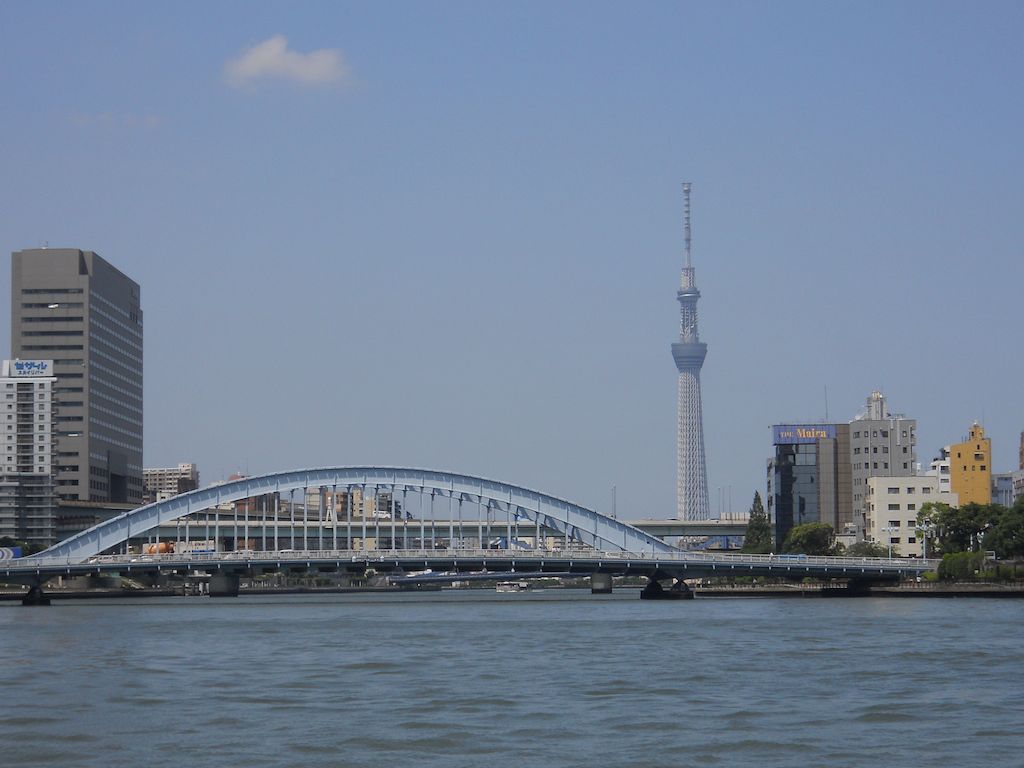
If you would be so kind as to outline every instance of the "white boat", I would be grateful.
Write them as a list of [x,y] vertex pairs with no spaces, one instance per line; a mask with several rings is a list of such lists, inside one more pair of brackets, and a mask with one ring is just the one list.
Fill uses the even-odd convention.
[[527,581],[523,580],[519,581],[506,581],[497,583],[495,588],[496,592],[503,593],[509,593],[529,591],[530,587]]

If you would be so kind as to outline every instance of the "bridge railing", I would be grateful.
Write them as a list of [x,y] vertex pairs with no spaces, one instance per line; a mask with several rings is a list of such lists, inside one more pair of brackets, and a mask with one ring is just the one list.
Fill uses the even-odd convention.
[[764,555],[682,551],[671,553],[604,551],[580,549],[523,550],[469,549],[455,548],[440,550],[409,549],[327,550],[302,550],[206,552],[101,555],[90,558],[84,563],[73,563],[57,558],[5,561],[2,567],[6,571],[45,569],[68,565],[129,565],[194,563],[201,564],[217,563],[334,561],[363,562],[454,560],[517,560],[528,561],[549,560],[570,561],[574,559],[615,561],[642,560],[663,563],[698,563],[720,565],[820,568],[873,568],[922,571],[936,569],[939,561],[913,558],[838,557],[778,554]]

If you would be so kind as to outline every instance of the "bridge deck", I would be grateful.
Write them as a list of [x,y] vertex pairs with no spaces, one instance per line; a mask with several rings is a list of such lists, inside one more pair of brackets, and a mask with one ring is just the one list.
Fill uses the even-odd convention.
[[787,578],[817,578],[895,580],[916,576],[937,566],[934,560],[887,558],[818,557],[801,555],[754,555],[687,552],[664,554],[588,551],[418,550],[364,551],[339,550],[211,553],[207,554],[127,555],[96,556],[83,563],[71,563],[50,558],[0,562],[0,581],[96,573],[136,573],[182,571],[257,573],[281,570],[335,571],[429,571],[436,572],[525,571],[570,573],[659,574],[681,578],[717,576],[767,576]]

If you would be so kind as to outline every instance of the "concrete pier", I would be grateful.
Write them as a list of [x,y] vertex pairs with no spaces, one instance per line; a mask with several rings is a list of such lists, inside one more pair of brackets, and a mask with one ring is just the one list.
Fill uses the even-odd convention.
[[235,597],[239,596],[240,579],[237,574],[224,574],[218,573],[210,575],[209,586],[209,595],[212,597]]
[[613,591],[613,579],[612,574],[606,573],[594,573],[591,577],[591,594],[611,594]]

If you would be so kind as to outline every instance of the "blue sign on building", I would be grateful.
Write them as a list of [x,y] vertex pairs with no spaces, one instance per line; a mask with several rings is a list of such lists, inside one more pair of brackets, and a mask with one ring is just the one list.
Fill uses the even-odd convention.
[[832,424],[818,424],[816,425],[773,425],[773,443],[777,445],[814,443],[822,439],[836,439],[836,426]]

